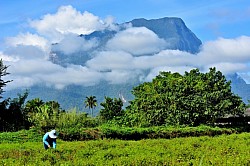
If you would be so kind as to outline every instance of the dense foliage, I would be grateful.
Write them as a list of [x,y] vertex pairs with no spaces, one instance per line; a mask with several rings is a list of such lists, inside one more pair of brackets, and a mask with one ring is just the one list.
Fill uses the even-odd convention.
[[117,118],[123,116],[124,114],[124,110],[122,109],[123,103],[121,99],[119,97],[118,99],[116,98],[113,99],[109,97],[105,97],[105,101],[99,104],[104,108],[101,109],[99,114],[100,118],[100,120],[104,121],[104,122],[108,121],[113,120],[113,119],[118,120]]
[[22,95],[20,94],[19,93],[17,98],[11,99],[10,98],[6,99],[1,102],[0,103],[0,131],[16,131],[22,129],[27,129],[29,125],[29,123],[27,117],[27,113],[24,108],[26,97],[27,99],[28,93],[26,92]]
[[232,93],[230,85],[230,82],[227,82],[225,76],[214,68],[210,68],[209,73],[201,73],[198,69],[194,69],[182,75],[178,73],[162,72],[151,82],[146,82],[134,88],[132,92],[136,98],[131,103],[126,112],[126,123],[132,126],[146,126],[169,125],[183,125],[181,124],[196,126],[202,124],[213,124],[216,119],[228,115],[242,115],[245,109],[245,105],[240,97]]

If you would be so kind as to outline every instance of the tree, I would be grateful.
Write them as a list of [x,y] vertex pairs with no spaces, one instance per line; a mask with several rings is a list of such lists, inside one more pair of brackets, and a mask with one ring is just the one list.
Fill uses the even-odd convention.
[[55,128],[57,125],[58,119],[61,113],[64,113],[65,111],[60,109],[60,105],[58,102],[54,101],[50,101],[43,103],[42,100],[38,99],[34,99],[26,103],[26,109],[28,105],[32,107],[28,107],[32,110],[35,106],[35,108],[32,113],[30,110],[29,114],[28,119],[29,117],[29,122],[34,126],[45,131],[51,129]]
[[2,59],[0,59],[0,98],[2,98],[2,93],[4,92],[3,87],[5,87],[7,83],[11,82],[11,80],[5,81],[2,79],[2,77],[8,75],[9,73],[7,71],[8,66],[4,65]]
[[38,107],[39,107],[45,103],[39,98],[34,98],[36,99],[29,100],[26,102],[25,109],[27,113],[34,113],[38,112]]
[[101,109],[100,113],[99,113],[102,120],[106,121],[114,119],[114,118],[122,116],[124,113],[123,108],[122,110],[123,103],[121,99],[119,97],[118,99],[116,98],[113,99],[109,97],[105,97],[105,102],[103,102],[100,104],[103,108]]
[[[24,109],[24,103],[28,95],[28,92],[26,92],[22,95],[18,94],[18,98],[16,98],[12,99],[8,98],[0,102],[0,130],[3,131],[15,131],[24,128],[28,127],[27,126]],[[8,66],[4,65],[2,59],[0,61],[0,98],[3,98],[2,93],[4,92],[3,88],[5,87],[7,83],[11,82],[11,80],[5,81],[1,78],[4,76],[8,75],[9,73],[7,72]]]
[[24,105],[26,99],[28,95],[28,94],[27,90],[23,95],[19,94],[18,93],[18,98],[10,99],[10,98],[3,100],[5,101],[0,102],[0,131],[17,131],[17,130],[26,128],[26,130],[29,126],[28,120],[25,112]]
[[240,97],[232,93],[230,84],[222,73],[211,67],[209,73],[200,73],[199,69],[194,69],[182,75],[178,73],[162,72],[151,81],[153,82],[146,82],[134,88],[132,92],[135,96],[135,98],[127,108],[126,114],[128,118],[127,121],[134,122],[131,124],[149,126],[170,124],[171,125],[182,125],[182,124],[194,126],[202,124],[213,124],[216,119],[228,115],[242,115],[245,109],[245,105]]
[[97,105],[97,103],[96,96],[90,96],[85,98],[87,99],[84,101],[85,105],[85,108],[89,107],[87,108],[91,109],[91,115],[93,118],[93,110]]

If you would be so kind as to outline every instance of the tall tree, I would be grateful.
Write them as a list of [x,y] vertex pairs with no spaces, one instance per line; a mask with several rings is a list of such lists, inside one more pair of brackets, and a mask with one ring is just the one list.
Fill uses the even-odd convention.
[[213,124],[216,119],[228,115],[242,115],[245,109],[245,105],[241,98],[232,92],[230,84],[222,73],[211,67],[209,73],[201,73],[198,69],[194,69],[182,75],[178,73],[162,72],[150,82],[144,83],[134,88],[132,92],[135,96],[135,98],[127,109],[126,113],[128,118],[127,121],[134,122],[134,124],[153,125],[161,125],[172,124],[170,125],[182,124],[196,126],[200,124]]
[[2,98],[2,93],[4,92],[3,87],[5,87],[7,83],[11,82],[11,80],[5,81],[2,79],[2,77],[8,75],[9,73],[7,71],[8,66],[4,65],[2,59],[0,59],[0,98]]
[[84,101],[85,105],[85,109],[86,108],[88,107],[91,111],[91,115],[93,118],[93,110],[97,105],[97,103],[96,96],[90,96],[85,98],[87,99]]
[[101,106],[103,107],[100,112],[100,116],[102,120],[106,121],[114,119],[115,117],[119,117],[123,115],[124,114],[124,110],[122,108],[123,104],[122,99],[118,98],[119,99],[115,98],[113,99],[109,97],[105,97],[105,102],[100,103]]

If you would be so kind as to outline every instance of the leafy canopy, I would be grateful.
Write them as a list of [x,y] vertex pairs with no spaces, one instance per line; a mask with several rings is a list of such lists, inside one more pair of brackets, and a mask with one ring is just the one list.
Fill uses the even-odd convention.
[[99,104],[104,108],[101,109],[99,115],[100,113],[100,118],[105,121],[107,121],[111,120],[116,119],[116,118],[121,116],[124,115],[124,110],[122,109],[123,103],[121,99],[119,97],[118,99],[116,98],[113,99],[109,97],[105,97],[105,101]]
[[138,126],[170,125],[189,125],[196,126],[202,124],[213,124],[216,119],[228,115],[242,115],[245,109],[245,105],[240,97],[232,93],[230,84],[222,73],[211,67],[208,73],[201,73],[198,69],[194,69],[182,75],[178,73],[162,72],[151,81],[153,82],[146,82],[134,88],[132,92],[135,97],[128,107],[126,112],[127,118],[127,122],[129,121],[131,126],[137,125]]

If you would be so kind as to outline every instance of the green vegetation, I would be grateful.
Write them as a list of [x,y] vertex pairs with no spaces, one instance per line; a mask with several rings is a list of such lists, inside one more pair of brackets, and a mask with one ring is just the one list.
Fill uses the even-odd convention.
[[56,150],[52,149],[45,151],[42,146],[42,142],[5,143],[0,144],[0,164],[3,165],[79,165],[130,165],[208,165],[225,165],[229,166],[238,165],[249,165],[250,161],[249,157],[250,153],[250,133],[243,133],[241,134],[224,135],[216,137],[210,137],[206,136],[202,137],[194,137],[170,139],[151,139],[136,141],[110,140],[109,139],[94,141],[86,141],[70,142],[58,141],[58,147]]
[[[101,109],[97,117],[93,117],[93,110],[98,104],[95,96],[86,97],[84,103],[91,111],[91,116],[74,108],[66,111],[61,109],[59,103],[55,101],[49,101],[45,102],[38,98],[25,102],[29,92],[26,92],[13,99],[8,98],[0,102],[0,148],[0,165],[7,165],[250,165],[249,155],[250,151],[250,135],[242,132],[249,132],[248,120],[243,115],[246,106],[240,98],[231,92],[230,82],[227,82],[223,74],[212,67],[208,73],[200,73],[197,68],[182,75],[178,73],[162,72],[150,82],[146,82],[134,88],[132,92],[135,97],[124,110],[122,99],[106,97],[104,101],[100,103]],[[55,129],[59,132],[58,149],[44,150],[42,144],[42,135],[50,129]],[[7,68],[0,60],[0,99],[3,92],[3,88],[10,81],[4,81],[1,77],[7,75]],[[224,122],[220,124],[223,128],[216,127],[218,120],[226,116],[238,117],[243,122],[228,123]]]
[[144,128],[127,127],[123,127],[111,125],[103,125],[98,127],[90,128],[65,128],[60,130],[60,139],[67,141],[77,140],[81,140],[106,139],[112,139],[135,140],[147,139],[166,138],[168,139],[173,138],[182,137],[201,136],[214,136],[218,135],[227,134],[239,133],[237,130],[224,128],[204,126],[194,127],[166,127],[160,126]]
[[91,109],[91,115],[93,118],[93,110],[97,105],[97,101],[95,96],[90,96],[85,98],[87,99],[84,101],[85,105],[85,109],[86,107],[90,107],[88,108]]
[[[242,116],[246,107],[241,98],[231,92],[230,82],[226,81],[225,76],[214,68],[210,68],[209,73],[200,73],[198,69],[194,69],[182,75],[178,73],[162,72],[150,82],[146,82],[134,88],[132,92],[135,98],[124,111],[123,108],[123,103],[121,99],[106,97],[104,102],[100,103],[101,109],[97,117],[93,117],[93,110],[97,105],[97,101],[95,96],[88,96],[84,102],[85,106],[92,110],[90,118],[86,113],[81,113],[77,110],[73,111],[65,111],[60,108],[60,104],[55,101],[49,101],[45,102],[37,98],[25,102],[29,92],[26,92],[22,95],[18,95],[17,99],[6,99],[0,103],[0,115],[1,131],[17,131],[21,129],[27,129],[34,127],[41,131],[47,131],[54,128],[65,130],[73,130],[70,128],[78,128],[97,127],[98,125],[111,124],[122,127],[143,127],[166,126],[176,126],[183,125],[187,126],[214,125],[217,119],[227,116]],[[0,65],[1,77],[7,74],[7,68],[1,61]],[[4,81],[0,78],[0,96],[3,91],[2,88],[9,81]]]
[[[57,128],[57,130],[59,133],[59,139],[66,141],[82,141],[89,140],[112,139],[135,140],[147,139],[167,138],[167,139],[183,137],[204,136],[218,136],[216,135],[239,133],[236,129],[231,129],[215,127],[206,126],[192,127],[160,127],[160,126],[145,128],[138,128],[124,127],[109,125],[101,125],[103,126],[91,127],[93,128],[81,126],[69,127],[69,126]],[[43,135],[45,133],[42,131],[40,131],[34,128],[28,130],[21,130],[17,132],[10,132],[0,133],[0,143],[7,142],[13,142],[11,141],[17,142],[36,141],[41,139],[39,135]],[[93,121],[86,120],[86,126],[95,125]]]
[[134,88],[133,92],[135,98],[128,107],[125,117],[125,124],[130,123],[131,126],[148,126],[171,125],[186,125],[197,126],[201,124],[214,124],[216,119],[228,115],[242,115],[245,109],[245,105],[242,101],[241,98],[233,94],[231,90],[230,83],[226,81],[225,76],[223,76],[221,72],[215,70],[215,68],[210,68],[209,73],[200,73],[198,69],[194,69],[182,75],[178,73],[162,72],[151,82],[146,82]]
[[102,109],[101,109],[99,114],[100,116],[100,120],[104,121],[105,122],[112,120],[117,120],[121,118],[124,114],[124,110],[122,110],[123,103],[121,99],[119,98],[120,99],[115,98],[113,99],[109,97],[105,97],[105,102],[102,102],[100,105],[104,108]]

